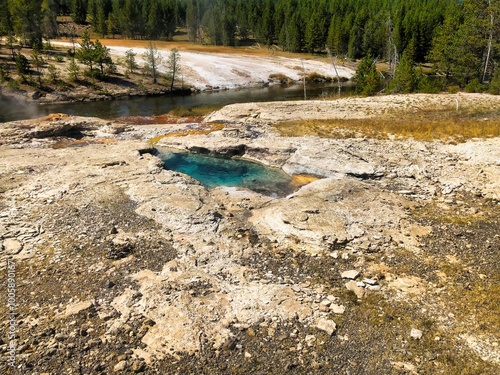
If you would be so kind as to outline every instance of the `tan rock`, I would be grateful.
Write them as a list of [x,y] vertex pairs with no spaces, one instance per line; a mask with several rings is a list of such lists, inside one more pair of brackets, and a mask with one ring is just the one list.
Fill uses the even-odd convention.
[[332,335],[336,330],[336,324],[334,321],[327,319],[319,319],[316,325],[317,328],[321,330],[326,332],[328,335]]
[[87,310],[91,308],[94,304],[94,300],[88,300],[66,306],[64,317],[68,317],[69,316],[78,314],[79,312]]
[[122,372],[126,369],[128,364],[127,361],[123,360],[119,362],[113,367],[113,371],[116,372]]
[[15,255],[19,253],[23,248],[23,247],[22,243],[14,239],[7,239],[3,241],[3,248],[7,255]]
[[353,280],[350,281],[345,284],[345,285],[347,289],[355,293],[355,294],[359,299],[363,298],[363,297],[365,293],[365,289],[357,285],[357,283]]

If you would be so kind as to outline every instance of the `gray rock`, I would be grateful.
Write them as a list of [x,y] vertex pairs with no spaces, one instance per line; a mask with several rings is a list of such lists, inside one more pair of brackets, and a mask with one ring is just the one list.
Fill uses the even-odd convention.
[[341,277],[345,279],[348,279],[355,280],[359,275],[360,274],[359,271],[355,270],[349,270],[341,273]]
[[363,281],[363,283],[370,285],[376,285],[378,284],[377,280],[372,279],[368,278],[364,278]]

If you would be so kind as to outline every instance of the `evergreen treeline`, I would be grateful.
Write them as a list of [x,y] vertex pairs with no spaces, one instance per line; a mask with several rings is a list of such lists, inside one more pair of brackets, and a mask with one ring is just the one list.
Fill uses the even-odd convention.
[[387,60],[394,81],[393,91],[412,91],[421,83],[414,65],[424,62],[432,62],[436,71],[447,78],[451,77],[463,87],[480,90],[486,81],[500,88],[500,73],[497,82],[493,82],[500,36],[500,0],[0,0],[0,35],[10,40],[15,36],[25,45],[41,47],[43,37],[53,37],[58,35],[57,15],[71,15],[76,23],[89,23],[99,36],[119,36],[128,38],[171,39],[179,28],[186,30],[190,41],[199,43],[230,46],[257,42],[287,51],[321,53],[328,51],[335,55],[355,59],[370,56],[376,61]]
[[356,58],[363,57],[370,49],[375,56],[390,57],[403,51],[414,38],[416,61],[423,61],[429,52],[436,27],[444,22],[449,4],[453,4],[462,18],[462,7],[459,0],[0,0],[0,32],[4,35],[10,31],[22,38],[28,44],[36,43],[44,37],[53,37],[57,35],[56,15],[71,15],[76,23],[89,22],[95,32],[102,36],[117,35],[128,38],[171,39],[179,26],[187,28],[189,39],[194,42],[218,45],[236,45],[252,40],[268,45],[276,45],[287,51],[298,52],[322,52],[328,46],[334,54]]
[[443,22],[447,7],[451,0],[187,0],[186,15],[186,23],[191,41],[215,44],[233,45],[251,38],[268,45],[274,44],[287,51],[296,52],[324,52],[327,45],[335,55],[345,55],[351,58],[360,58],[370,50],[375,55],[384,56],[393,54],[394,47],[399,51],[404,50],[411,40],[415,39],[417,60],[423,61],[430,48],[434,29]]

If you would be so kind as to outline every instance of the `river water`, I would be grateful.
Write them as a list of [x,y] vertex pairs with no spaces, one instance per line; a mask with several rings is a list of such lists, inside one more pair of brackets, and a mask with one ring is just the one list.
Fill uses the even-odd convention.
[[[234,103],[268,101],[300,100],[304,98],[303,85],[296,84],[287,86],[275,86],[199,93],[188,96],[165,96],[143,97],[105,101],[42,105],[30,104],[23,101],[10,98],[0,95],[0,122],[4,122],[39,117],[52,113],[65,113],[71,115],[97,117],[105,119],[111,119],[126,116],[150,116],[166,114],[171,110],[178,107],[190,108],[208,105],[225,105]],[[307,89],[307,99],[311,99],[323,97],[335,97],[338,89],[336,84],[308,84]],[[352,92],[352,88],[347,84],[342,89],[344,94]]]

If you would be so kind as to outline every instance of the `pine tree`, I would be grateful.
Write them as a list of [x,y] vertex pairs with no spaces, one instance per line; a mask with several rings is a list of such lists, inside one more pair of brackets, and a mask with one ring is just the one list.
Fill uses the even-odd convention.
[[194,42],[200,42],[200,21],[199,4],[197,0],[189,0],[186,11],[186,22],[188,31],[188,35],[189,41]]
[[375,94],[378,92],[381,81],[380,75],[376,68],[375,62],[370,51],[361,61],[359,66],[353,79],[355,85],[355,89],[356,93],[366,96],[370,96]]
[[22,54],[18,52],[15,56],[15,59],[16,69],[23,82],[27,82],[27,77],[26,77],[30,72],[30,63],[28,59]]
[[211,44],[216,45],[222,45],[222,36],[221,23],[222,25],[221,14],[214,8],[210,8],[205,14],[202,20],[202,23],[204,31],[210,40]]
[[71,7],[71,14],[74,22],[80,24],[82,24],[86,22],[87,14],[87,1],[85,0],[72,0]]
[[331,21],[329,26],[327,40],[327,45],[331,50],[333,55],[339,55],[343,53],[342,44],[342,23],[340,17],[334,16]]
[[127,76],[134,73],[134,72],[138,67],[137,63],[136,62],[136,53],[134,53],[132,49],[128,49],[125,54],[125,58],[126,74]]
[[[8,4],[8,0],[0,0],[0,37],[6,35],[7,35],[12,32],[13,32],[12,27]],[[0,42],[1,44],[1,39]]]
[[52,38],[58,35],[58,28],[56,19],[58,11],[58,3],[54,0],[43,0],[41,5],[42,17],[42,25],[41,27],[44,35],[48,38]]
[[170,88],[171,93],[173,90],[176,75],[179,73],[180,69],[180,55],[177,49],[176,50],[175,48],[171,50],[168,60],[168,73],[171,81]]
[[113,36],[121,32],[123,33],[122,28],[120,22],[121,17],[120,14],[121,7],[120,2],[120,0],[112,0],[112,9],[110,13],[108,14],[107,25],[107,29],[108,33],[112,34]]
[[463,5],[463,22],[459,24],[458,28],[453,35],[450,51],[450,70],[463,87],[474,81],[473,86],[480,86],[474,82],[477,80],[480,84],[491,76],[492,67],[492,62],[495,57],[495,45],[494,40],[498,40],[500,33],[498,21],[500,13],[500,2],[497,0],[493,1],[483,0],[464,0]]
[[427,58],[434,63],[434,67],[439,71],[445,73],[447,80],[452,73],[453,68],[458,51],[456,49],[456,33],[461,21],[462,11],[453,1],[447,9],[445,18],[443,24],[438,26],[435,30],[435,35],[432,42],[432,47]]
[[239,1],[236,7],[237,28],[238,34],[240,40],[245,40],[249,39],[251,32],[249,18],[251,11],[250,7],[252,2]]
[[114,65],[111,57],[109,53],[109,48],[105,47],[98,39],[94,44],[94,48],[93,55],[95,63],[99,66],[101,76],[104,77],[107,71],[114,71]]
[[[121,33],[128,37],[133,38],[137,35],[145,35],[145,19],[141,17],[140,6],[139,2],[132,0],[125,0],[124,5],[118,3],[119,22]],[[115,11],[115,4],[113,4],[113,11]]]
[[99,0],[97,3],[97,12],[96,16],[97,18],[95,23],[96,25],[96,30],[103,38],[107,33],[107,18],[104,0]]
[[494,64],[492,63],[494,59],[495,53],[498,48],[498,39],[500,35],[499,19],[500,17],[500,1],[496,0],[488,0],[488,6],[486,10],[487,15],[489,19],[486,25],[487,31],[487,49],[486,56],[484,62],[484,66],[482,78],[482,82],[484,82],[492,76],[494,68]]
[[94,65],[96,60],[95,51],[95,44],[90,39],[89,33],[86,29],[83,33],[81,42],[80,43],[80,48],[76,52],[76,57],[79,61],[85,65],[89,66],[89,73],[91,77],[94,77]]
[[73,57],[70,62],[70,63],[68,67],[69,79],[74,82],[78,81],[79,78],[80,68],[76,62],[75,58]]
[[45,61],[38,48],[34,48],[31,54],[31,60],[32,64],[35,68],[37,73],[37,76],[38,84],[41,85],[42,71],[43,66],[44,68],[45,62]]
[[157,0],[149,0],[149,7],[147,10],[147,21],[146,25],[147,35],[149,39],[157,39],[161,32],[162,27],[161,26],[161,11],[160,6]]
[[158,79],[159,73],[158,71],[161,66],[163,62],[162,56],[158,51],[154,43],[150,42],[147,50],[143,53],[143,58],[145,61],[145,65],[144,67],[146,72],[151,75],[153,79],[153,83],[156,84]]
[[265,0],[262,11],[262,18],[260,23],[259,32],[259,39],[268,46],[272,44],[274,40],[274,23],[273,21],[275,8],[273,0]]
[[488,89],[489,93],[496,95],[500,95],[500,68],[497,66],[494,72],[493,77],[491,81]]
[[21,41],[31,47],[42,47],[42,36],[41,27],[42,19],[41,2],[36,0],[13,0],[8,2],[14,33],[21,38]]
[[349,35],[348,48],[348,56],[352,59],[358,58],[360,56],[361,52],[362,40],[363,32],[361,26],[356,22],[353,26],[351,30]]
[[12,60],[15,61],[16,56],[15,51],[15,44],[17,41],[13,33],[11,32],[10,32],[7,37],[7,46],[11,51]]
[[326,41],[327,27],[326,21],[327,17],[325,10],[316,9],[313,13],[308,19],[305,30],[305,47],[308,52],[312,53],[319,49],[323,49]]
[[178,18],[178,12],[179,12],[176,0],[163,0],[161,3],[161,35],[168,40],[172,40],[173,37],[177,28]]
[[59,78],[59,71],[55,65],[51,64],[50,63],[47,67],[48,74],[49,78],[52,83],[57,83],[57,82]]
[[395,75],[389,87],[389,91],[396,93],[410,93],[416,90],[417,86],[417,79],[412,56],[414,53],[411,46],[404,51],[402,56],[396,67]]
[[226,46],[235,46],[236,28],[236,24],[235,13],[234,9],[225,2],[222,2],[220,6],[222,26],[222,44]]
[[87,5],[87,16],[90,20],[90,24],[91,24],[94,31],[99,32],[97,24],[97,17],[98,1],[100,0],[88,0]]
[[10,81],[11,78],[9,68],[7,64],[0,64],[0,83],[6,82]]

